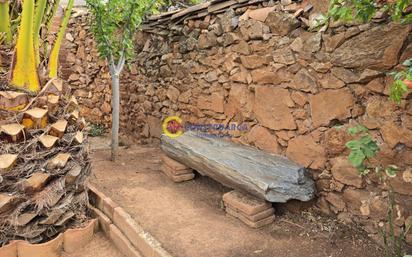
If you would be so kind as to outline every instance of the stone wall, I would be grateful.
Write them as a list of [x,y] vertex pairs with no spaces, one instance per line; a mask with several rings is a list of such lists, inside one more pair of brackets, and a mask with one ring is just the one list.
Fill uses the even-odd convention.
[[70,82],[74,91],[74,95],[78,98],[81,105],[81,112],[87,119],[90,122],[103,125],[109,128],[111,120],[111,100],[110,77],[107,66],[105,61],[99,57],[95,42],[89,29],[87,12],[84,8],[78,7],[73,9],[73,15],[67,30],[66,37],[60,56],[61,76],[66,80]]
[[[310,169],[317,186],[318,194],[316,205],[323,213],[334,215],[345,222],[353,221],[363,224],[368,232],[375,234],[386,216],[388,188],[372,173],[362,179],[346,160],[348,153],[344,143],[352,138],[345,132],[348,127],[361,123],[370,129],[371,134],[378,140],[382,150],[372,163],[395,164],[402,170],[391,182],[396,192],[396,215],[395,220],[398,230],[412,214],[412,102],[405,98],[399,106],[388,100],[388,89],[393,80],[387,73],[412,54],[412,44],[411,27],[389,23],[377,16],[371,24],[332,24],[322,32],[310,32],[307,28],[313,16],[301,11],[306,6],[294,6],[288,9],[278,4],[264,2],[249,6],[229,9],[217,14],[209,14],[199,19],[188,19],[183,22],[169,25],[148,25],[146,31],[135,36],[137,60],[122,78],[122,131],[133,136],[141,142],[145,142],[161,133],[161,120],[168,116],[177,115],[187,122],[198,123],[247,123],[249,131],[235,134],[233,140],[254,146],[265,151],[283,155]],[[92,120],[109,122],[110,101],[109,79],[104,63],[89,55],[94,52],[92,38],[85,35],[87,28],[84,17],[77,18],[71,34],[77,43],[69,43],[71,50],[67,57],[77,72],[68,74],[69,80],[82,82],[88,88],[78,88],[75,93],[85,101],[84,111]],[[410,234],[407,241],[412,242]]]

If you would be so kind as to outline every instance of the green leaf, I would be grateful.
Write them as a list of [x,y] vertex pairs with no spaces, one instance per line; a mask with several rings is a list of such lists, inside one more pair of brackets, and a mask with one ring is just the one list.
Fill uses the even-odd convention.
[[363,153],[362,151],[358,150],[353,150],[349,155],[348,159],[351,164],[355,167],[360,167],[363,163],[366,157]]
[[349,141],[344,145],[348,148],[352,150],[360,150],[361,146],[361,143],[360,142],[356,140],[351,140],[353,141]]
[[359,133],[367,133],[369,130],[364,126],[360,124],[357,125],[353,127],[348,128],[348,130],[347,130],[349,134],[353,136]]
[[404,66],[412,66],[412,60],[410,59],[405,60],[402,64]]
[[406,84],[401,80],[395,80],[395,82],[391,85],[390,90],[390,99],[397,103],[399,105],[404,94],[408,92],[408,88]]
[[365,145],[370,143],[371,141],[372,143],[372,139],[370,135],[366,135],[366,136],[361,137],[359,141],[361,145],[362,144]]

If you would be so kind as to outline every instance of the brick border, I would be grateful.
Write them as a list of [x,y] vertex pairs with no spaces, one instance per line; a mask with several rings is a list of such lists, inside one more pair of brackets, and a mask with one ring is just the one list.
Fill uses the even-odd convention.
[[160,242],[155,239],[151,234],[147,232],[120,206],[93,185],[89,183],[87,186],[88,188],[91,206],[90,208],[95,216],[98,220],[99,226],[109,239],[115,244],[119,251],[128,257],[173,257],[162,246]]
[[[87,245],[92,239],[96,230],[97,219],[92,219],[88,225],[82,228],[70,229],[66,230],[64,233],[60,233],[57,237],[47,242],[40,244],[32,244],[27,241],[23,240],[13,240],[8,244],[0,248],[0,256],[3,257],[59,257],[66,250],[70,249],[69,252],[71,253],[76,251],[74,250],[80,249]],[[76,239],[77,240],[73,240],[73,235],[75,235]]]

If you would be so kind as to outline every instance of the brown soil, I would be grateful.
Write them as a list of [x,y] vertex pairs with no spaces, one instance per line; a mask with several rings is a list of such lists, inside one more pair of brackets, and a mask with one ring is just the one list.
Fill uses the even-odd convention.
[[82,249],[80,249],[76,252],[71,254],[65,253],[62,254],[61,257],[124,257],[116,248],[106,236],[101,232],[99,232],[94,236],[92,241],[86,246]]
[[287,214],[278,215],[275,223],[262,229],[251,229],[235,218],[227,216],[222,208],[222,194],[230,190],[206,177],[197,176],[195,180],[177,184],[170,181],[164,174],[159,171],[161,151],[157,146],[135,146],[122,149],[117,163],[109,162],[110,150],[100,148],[92,154],[93,169],[92,182],[128,211],[143,227],[162,243],[165,249],[175,256],[184,257],[270,257],[278,256],[287,257],[309,256],[314,257],[345,257],[349,256],[370,257],[380,256],[380,250],[361,232],[353,228],[338,224],[333,219],[324,218],[308,212],[303,212],[299,214]]

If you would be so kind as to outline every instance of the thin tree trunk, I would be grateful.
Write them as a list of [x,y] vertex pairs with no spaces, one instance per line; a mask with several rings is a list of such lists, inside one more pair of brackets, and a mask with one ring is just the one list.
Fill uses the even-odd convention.
[[118,140],[119,136],[119,128],[120,96],[120,87],[119,72],[116,71],[115,68],[111,68],[112,86],[112,129],[111,150],[111,160],[115,162],[118,155],[118,148],[119,144]]

